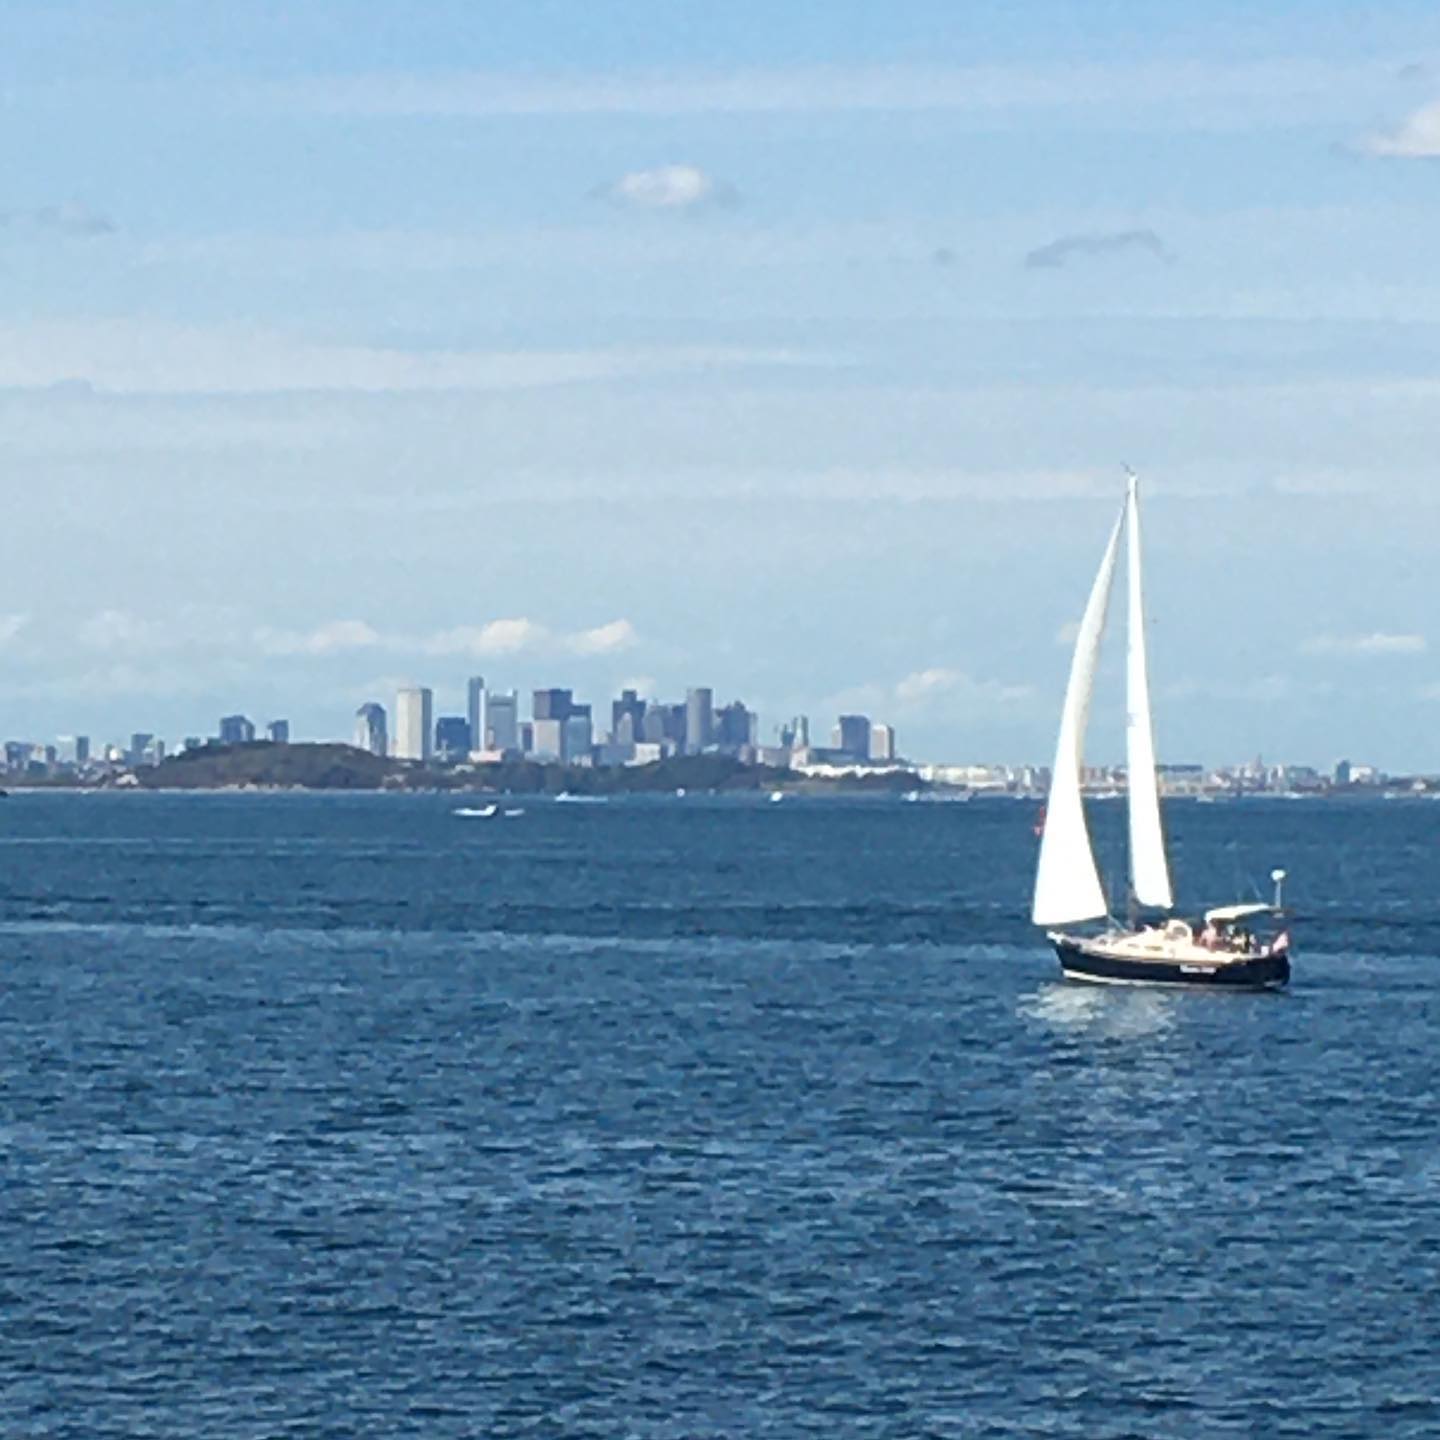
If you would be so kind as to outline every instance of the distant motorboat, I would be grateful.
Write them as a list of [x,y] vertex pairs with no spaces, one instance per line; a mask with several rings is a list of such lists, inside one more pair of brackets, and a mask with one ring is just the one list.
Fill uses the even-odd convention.
[[517,818],[524,815],[525,812],[523,808],[508,808],[503,811],[504,818]]
[[498,813],[499,807],[495,803],[482,807],[458,807],[451,812],[456,816],[463,818],[492,818]]
[[785,796],[783,791],[776,790],[770,793],[769,798],[770,803],[778,803],[784,800]]
[[560,792],[554,796],[555,803],[590,804],[600,804],[605,802],[606,797],[602,796],[578,794],[567,792]]

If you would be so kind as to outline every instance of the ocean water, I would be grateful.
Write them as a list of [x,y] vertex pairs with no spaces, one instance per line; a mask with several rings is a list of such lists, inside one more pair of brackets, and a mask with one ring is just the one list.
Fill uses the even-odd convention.
[[[462,820],[445,797],[20,795],[0,804],[0,1402],[6,1437],[549,1436],[1435,1436],[1440,1421],[1440,803],[1173,805],[1168,816],[1182,896],[1191,907],[1247,896],[1283,863],[1298,916],[1295,986],[1280,997],[1095,989],[1066,984],[1024,917],[1035,844],[1030,805],[667,798],[575,806],[528,800],[514,819]],[[1116,854],[1119,807],[1099,806],[1101,850]]]

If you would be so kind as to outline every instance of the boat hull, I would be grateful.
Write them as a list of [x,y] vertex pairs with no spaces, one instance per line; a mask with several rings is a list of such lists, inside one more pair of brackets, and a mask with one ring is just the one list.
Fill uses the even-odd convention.
[[1253,991],[1283,988],[1291,977],[1288,951],[1230,959],[1149,957],[1122,955],[1078,939],[1056,936],[1053,941],[1063,974],[1070,979],[1094,983],[1175,986]]

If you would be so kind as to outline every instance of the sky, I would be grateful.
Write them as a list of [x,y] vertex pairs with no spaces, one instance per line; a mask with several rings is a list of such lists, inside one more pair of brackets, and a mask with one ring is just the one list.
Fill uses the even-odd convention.
[[[1133,465],[1144,486],[1152,680],[1162,761],[1371,761],[1394,771],[1440,769],[1440,12],[1430,3],[964,3],[947,0],[526,0],[310,0],[309,4],[10,0],[0,22],[0,728],[11,737],[211,734],[221,713],[290,717],[297,738],[348,737],[357,704],[423,682],[455,713],[470,673],[504,689],[567,683],[600,707],[625,683],[665,699],[701,683],[760,712],[764,733],[802,711],[823,736],[836,712],[861,708],[896,725],[902,751],[918,759],[1017,763],[1050,759],[1074,626]],[[1093,757],[1117,758],[1123,731],[1121,646],[1110,645],[1092,718]]]

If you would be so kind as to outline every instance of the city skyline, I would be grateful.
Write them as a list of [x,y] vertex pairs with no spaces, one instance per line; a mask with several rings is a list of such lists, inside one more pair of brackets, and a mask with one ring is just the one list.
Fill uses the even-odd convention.
[[[113,716],[175,735],[240,705],[319,735],[359,704],[443,665],[508,665],[522,693],[554,678],[598,696],[638,679],[676,695],[697,675],[725,675],[763,714],[889,712],[917,755],[1045,756],[1064,679],[1063,644],[1130,462],[1146,484],[1156,723],[1166,755],[1373,755],[1397,770],[1440,766],[1440,490],[1430,470],[1440,449],[1440,293],[1431,256],[1440,56],[1430,4],[1218,3],[1191,14],[1153,0],[1112,7],[833,3],[783,7],[612,0],[601,8],[318,0],[298,15],[267,7],[22,0],[8,8],[1,174],[0,456],[14,487],[0,577],[0,724],[17,735],[103,729]],[[1124,718],[1100,706],[1093,734],[1103,755]]]

